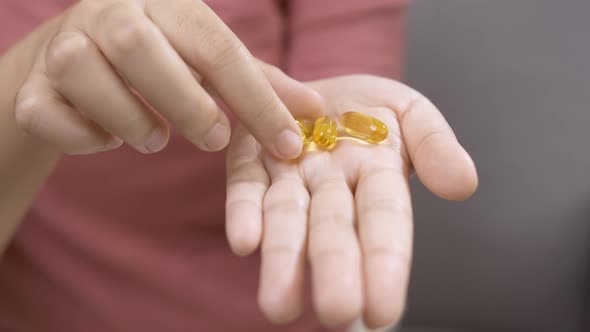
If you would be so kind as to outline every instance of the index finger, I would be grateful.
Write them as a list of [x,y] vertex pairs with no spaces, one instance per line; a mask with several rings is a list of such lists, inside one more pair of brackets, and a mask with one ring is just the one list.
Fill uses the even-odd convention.
[[211,84],[229,107],[262,145],[276,156],[283,159],[290,159],[299,155],[302,148],[302,141],[300,137],[300,129],[286,107],[277,95],[250,53],[237,37],[208,6],[201,1],[193,0],[175,0],[172,7],[169,2],[151,0],[146,3],[146,12],[160,28],[169,41],[185,61]]

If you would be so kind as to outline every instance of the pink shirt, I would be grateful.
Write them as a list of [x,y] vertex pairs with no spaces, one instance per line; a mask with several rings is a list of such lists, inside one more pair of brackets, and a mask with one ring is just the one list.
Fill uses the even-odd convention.
[[[309,304],[301,320],[286,326],[273,326],[261,315],[256,302],[259,261],[257,253],[248,258],[233,257],[224,238],[224,153],[202,153],[178,135],[173,133],[170,144],[163,152],[153,155],[142,155],[124,147],[116,151],[92,156],[64,157],[45,185],[0,262],[0,330],[19,331],[261,331],[322,331]],[[307,80],[349,73],[370,73],[393,77],[400,77],[403,51],[404,0],[248,0],[210,0],[206,1],[242,40],[255,56],[280,66],[296,79]],[[0,53],[42,21],[58,13],[71,4],[71,0],[0,0]]]

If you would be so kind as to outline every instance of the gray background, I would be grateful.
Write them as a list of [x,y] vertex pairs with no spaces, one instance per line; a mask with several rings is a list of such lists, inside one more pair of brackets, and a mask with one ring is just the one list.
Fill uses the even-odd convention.
[[408,81],[439,106],[476,162],[480,177],[480,188],[475,197],[464,203],[449,203],[433,197],[414,179],[414,196],[416,223],[416,244],[407,315],[401,332],[496,331],[590,331],[590,327],[582,328],[583,302],[590,289],[584,282],[590,270],[590,113],[590,0],[415,0],[411,14]]

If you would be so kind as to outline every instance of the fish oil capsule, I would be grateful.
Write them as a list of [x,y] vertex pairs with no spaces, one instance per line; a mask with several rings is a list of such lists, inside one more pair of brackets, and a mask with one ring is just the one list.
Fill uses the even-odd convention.
[[297,119],[296,121],[301,130],[301,136],[304,143],[308,143],[312,141],[313,139],[314,122],[313,120],[305,119]]
[[339,118],[339,124],[348,134],[354,137],[370,143],[378,143],[386,139],[389,132],[387,126],[381,121],[375,118],[365,114],[357,112],[349,112],[342,114]]
[[334,144],[336,140],[337,136],[337,125],[336,121],[329,117],[325,116],[318,118],[315,122],[313,132],[313,139],[316,144],[322,147],[327,148]]

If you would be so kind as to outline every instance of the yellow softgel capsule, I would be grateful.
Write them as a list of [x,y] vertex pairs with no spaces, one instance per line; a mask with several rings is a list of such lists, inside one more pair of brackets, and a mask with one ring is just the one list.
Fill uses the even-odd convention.
[[348,134],[354,137],[370,143],[378,143],[386,139],[389,133],[387,126],[381,121],[375,118],[365,114],[357,112],[349,112],[342,114],[339,118],[339,124]]
[[301,136],[304,143],[308,143],[312,141],[313,139],[314,122],[313,120],[305,119],[296,119],[296,121],[301,130]]
[[329,117],[325,116],[318,118],[315,122],[313,132],[313,139],[316,144],[322,147],[327,148],[331,146],[335,143],[337,136],[337,125],[336,121]]

